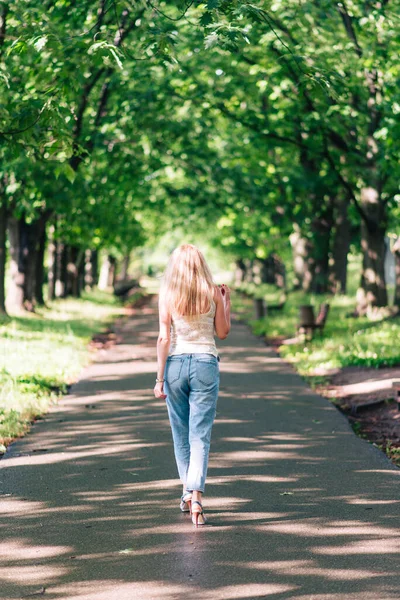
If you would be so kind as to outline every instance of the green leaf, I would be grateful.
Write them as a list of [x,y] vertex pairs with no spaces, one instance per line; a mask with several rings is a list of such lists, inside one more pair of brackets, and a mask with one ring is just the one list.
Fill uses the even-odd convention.
[[10,88],[9,79],[5,74],[0,72],[0,78],[4,81],[6,86],[8,87],[6,88]]
[[213,22],[213,16],[211,12],[210,11],[206,11],[201,17],[199,20],[200,26],[201,24],[204,28]]
[[64,173],[70,183],[73,183],[76,177],[76,173],[68,163],[65,163]]
[[76,173],[72,168],[67,162],[63,162],[63,163],[58,164],[55,168],[54,172],[57,179],[58,179],[60,175],[64,175],[68,180],[71,183],[73,183],[76,177]]
[[117,63],[118,66],[121,70],[123,67],[122,63],[115,49],[114,48],[110,48],[110,52],[114,58]]

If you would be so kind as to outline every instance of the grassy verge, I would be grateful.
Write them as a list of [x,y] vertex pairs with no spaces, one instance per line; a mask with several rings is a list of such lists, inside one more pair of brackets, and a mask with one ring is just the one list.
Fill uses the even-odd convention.
[[[264,337],[279,347],[281,357],[293,364],[296,369],[312,387],[318,387],[321,393],[328,382],[330,374],[345,367],[380,368],[400,365],[400,317],[389,318],[383,313],[361,318],[349,317],[355,306],[355,296],[317,297],[298,292],[289,295],[282,311],[272,312],[262,319],[254,319],[254,300],[239,294],[233,294],[233,307],[240,319],[248,323],[256,334]],[[300,304],[312,304],[316,310],[323,301],[330,302],[331,309],[322,339],[317,334],[312,341],[295,340],[299,309]],[[383,444],[375,443],[374,438],[370,437],[362,423],[348,415],[350,423],[356,434],[373,442],[391,459],[393,463],[400,467],[400,448],[396,441],[386,439]],[[263,296],[273,304],[278,300],[271,291],[264,290]],[[373,435],[380,430],[379,422],[375,421],[375,431]],[[284,339],[291,343],[282,343]]]
[[400,334],[400,318],[385,319],[386,314],[378,314],[373,317],[354,318],[349,316],[354,309],[355,298],[350,296],[318,297],[300,292],[295,292],[289,295],[283,310],[278,312],[272,312],[262,319],[254,319],[253,301],[240,295],[235,295],[234,308],[240,317],[250,324],[255,333],[273,340],[295,338],[298,320],[299,306],[303,304],[312,304],[316,313],[320,304],[325,301],[332,305],[325,329],[324,335],[321,339],[317,333],[311,342],[301,341],[280,346],[279,351],[283,358],[295,364],[297,370],[304,376],[319,376],[332,370],[349,366],[381,368],[400,364],[400,348],[398,341]]
[[30,423],[48,410],[49,406],[57,400],[61,394],[66,392],[69,384],[75,381],[81,370],[90,360],[91,355],[88,344],[93,334],[106,329],[115,318],[123,313],[122,305],[110,294],[97,291],[86,294],[80,299],[59,300],[33,314],[4,318],[0,323],[0,453],[5,450],[5,446],[13,439],[24,434],[29,428]]

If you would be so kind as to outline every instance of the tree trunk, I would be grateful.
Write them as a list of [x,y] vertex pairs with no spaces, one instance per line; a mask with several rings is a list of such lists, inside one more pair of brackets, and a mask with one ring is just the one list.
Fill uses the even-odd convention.
[[361,193],[362,208],[367,218],[362,220],[361,229],[361,233],[362,239],[361,244],[363,255],[362,272],[360,286],[357,295],[357,314],[364,314],[368,307],[380,307],[387,306],[388,301],[384,267],[385,253],[386,249],[385,244],[385,238],[387,223],[386,207],[380,201],[378,192],[373,188],[364,188]]
[[18,219],[14,217],[9,218],[8,223],[10,246],[11,262],[10,267],[11,279],[7,296],[7,305],[18,311],[24,308],[30,311],[34,310],[36,299],[36,286],[37,262],[40,243],[45,227],[47,218],[47,214],[42,214],[38,219],[32,222],[28,223],[24,215]]
[[330,255],[331,235],[333,223],[333,210],[332,201],[329,205],[319,216],[314,218],[312,225],[313,238],[312,249],[313,275],[311,283],[311,290],[316,294],[324,294],[328,291],[329,277],[329,261]]
[[262,261],[261,273],[260,274],[262,283],[266,283],[274,285],[282,289],[286,289],[286,270],[285,266],[283,262],[275,252],[271,252],[266,259]]
[[7,292],[7,297],[6,302],[8,309],[19,311],[23,311],[24,293],[25,275],[21,258],[20,245],[20,223],[18,219],[12,216],[8,218],[8,228],[10,248],[10,281]]
[[93,286],[97,286],[98,285],[99,275],[99,266],[98,264],[99,254],[97,249],[92,251],[92,255],[91,260],[92,264],[93,282]]
[[93,288],[94,282],[93,271],[92,252],[90,249],[85,249],[84,270],[84,290],[89,291]]
[[102,265],[99,279],[99,283],[98,287],[102,290],[106,290],[106,289],[114,286],[115,280],[115,273],[116,259],[112,255],[108,255]]
[[65,298],[67,294],[67,246],[63,242],[59,240],[56,245],[56,266],[55,273],[56,271],[55,282],[55,296],[58,298]]
[[256,285],[260,285],[262,282],[261,274],[262,272],[262,262],[257,258],[252,261],[252,282],[256,284]]
[[57,245],[55,239],[56,224],[52,224],[49,228],[49,234],[48,257],[49,261],[48,272],[48,300],[50,301],[54,300],[55,296],[56,271],[57,255]]
[[84,256],[84,290],[89,291],[94,288],[97,284],[98,276],[98,251],[94,250],[86,249]]
[[348,213],[348,203],[347,199],[342,199],[336,204],[335,215],[335,230],[332,253],[332,263],[330,271],[330,288],[333,293],[340,293],[345,294],[347,290],[347,276],[348,256],[350,248],[351,234],[351,228]]
[[295,230],[290,236],[290,242],[292,247],[294,272],[294,289],[297,290],[303,289],[306,293],[311,291],[315,268],[314,261],[312,255],[312,243],[301,235],[300,228],[295,224]]
[[250,259],[246,259],[244,260],[245,266],[245,281],[249,283],[253,283],[254,277],[254,260]]
[[120,280],[125,281],[128,277],[128,273],[130,262],[130,253],[129,253],[124,256],[122,261],[121,266]]
[[80,296],[85,286],[85,262],[84,258],[85,256],[85,252],[81,249],[80,248],[77,269],[78,267],[78,290],[79,296]]
[[246,266],[242,258],[240,258],[236,260],[235,279],[235,285],[239,285],[240,283],[244,282],[246,274]]
[[81,264],[83,256],[83,251],[80,250],[79,247],[73,246],[69,246],[67,254],[67,295],[71,295],[75,297],[80,297],[81,287],[80,282]]
[[111,255],[110,254],[108,258],[110,265],[110,266],[108,278],[108,287],[114,287],[115,283],[116,275],[116,266],[117,262],[115,257]]
[[39,224],[37,221],[27,224],[24,218],[20,222],[20,240],[23,264],[23,269],[25,273],[24,290],[24,308],[29,311],[34,311],[35,304],[36,270],[38,255],[38,245],[37,241],[39,233]]
[[38,243],[38,248],[36,262],[35,285],[35,295],[36,303],[42,306],[45,304],[44,299],[43,289],[44,281],[44,274],[45,270],[44,265],[46,242],[47,238],[46,231],[46,226],[44,226],[41,231],[39,236]]
[[6,199],[4,193],[3,186],[1,183],[0,198],[0,314],[6,313],[5,304],[5,279],[6,257],[6,244],[7,222],[7,204]]
[[260,298],[256,298],[254,299],[254,303],[256,318],[258,319],[263,318],[267,313],[267,307],[265,302],[264,299]]
[[393,252],[395,263],[395,284],[394,305],[400,309],[400,236],[396,242],[393,248]]

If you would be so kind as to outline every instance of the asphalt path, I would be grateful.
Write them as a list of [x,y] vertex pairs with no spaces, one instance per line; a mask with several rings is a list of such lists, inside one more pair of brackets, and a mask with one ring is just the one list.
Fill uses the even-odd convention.
[[12,444],[0,464],[0,599],[33,598],[67,600],[246,600],[264,598],[271,600],[399,600],[400,592],[399,472],[377,448],[355,436],[345,419],[330,402],[311,391],[294,371],[241,324],[235,322],[228,340],[218,344],[221,356],[221,388],[213,434],[208,477],[204,502],[210,525],[195,530],[188,516],[179,512],[180,487],[174,461],[171,435],[164,401],[155,399],[152,392],[156,368],[157,313],[154,303],[118,325],[118,344],[100,352],[70,393],[33,427],[30,434]]

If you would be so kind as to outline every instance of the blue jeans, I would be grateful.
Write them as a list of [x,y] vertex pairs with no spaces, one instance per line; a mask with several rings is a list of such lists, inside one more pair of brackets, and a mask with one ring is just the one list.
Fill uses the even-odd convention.
[[180,479],[188,491],[199,491],[204,492],[208,463],[212,426],[215,418],[219,384],[219,358],[207,353],[194,353],[168,356],[166,364],[164,377],[165,381],[164,388],[167,397],[166,401],[172,432],[175,456]]

